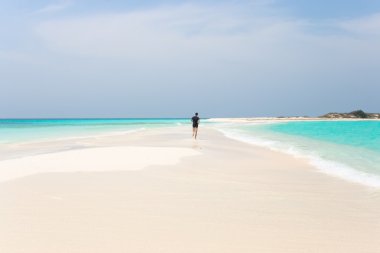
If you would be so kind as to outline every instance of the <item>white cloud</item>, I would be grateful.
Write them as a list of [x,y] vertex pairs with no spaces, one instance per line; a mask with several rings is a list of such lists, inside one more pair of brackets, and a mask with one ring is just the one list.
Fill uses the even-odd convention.
[[[43,22],[36,27],[36,32],[46,46],[57,53],[73,55],[127,60],[162,64],[166,63],[174,65],[178,62],[184,62],[207,66],[211,64],[238,63],[260,68],[266,66],[286,72],[289,68],[298,69],[312,68],[309,62],[323,66],[334,65],[338,64],[342,66],[352,63],[357,59],[380,53],[377,42],[360,37],[353,37],[342,34],[321,35],[312,31],[318,24],[309,21],[282,16],[274,16],[267,13],[274,13],[265,9],[258,9],[257,4],[252,10],[246,9],[246,5],[220,5],[216,6],[194,5],[180,5],[172,7],[163,7],[154,9],[114,14],[93,15],[85,17],[53,20]],[[377,32],[377,27],[380,23],[380,14],[370,17],[343,22],[324,23],[323,27],[330,26],[333,30],[337,25],[353,32],[357,30]]]
[[11,62],[28,64],[35,63],[39,61],[34,58],[32,58],[30,54],[20,52],[16,51],[12,51],[6,50],[8,51],[1,51],[0,49],[0,62]]
[[[59,54],[82,57],[93,57],[159,67],[165,66],[169,69],[177,69],[179,65],[197,69],[219,69],[224,74],[258,83],[263,81],[277,83],[301,83],[316,73],[321,73],[325,76],[329,75],[342,76],[364,59],[368,62],[376,62],[376,56],[380,56],[380,51],[377,42],[344,35],[324,35],[313,33],[313,28],[319,25],[308,21],[282,16],[274,16],[264,9],[253,11],[245,9],[246,6],[226,5],[211,6],[199,5],[180,5],[172,7],[167,7],[123,13],[98,15],[76,18],[70,18],[46,21],[40,24],[36,29],[37,34],[49,49]],[[274,71],[278,79],[273,76],[268,77]],[[336,27],[336,23],[331,22],[331,28]]]
[[375,35],[380,35],[380,13],[379,13],[372,15],[354,19],[341,22],[338,23],[338,27],[339,27],[347,31],[360,34]]
[[[378,40],[368,39],[367,34],[356,33],[353,29],[354,20],[344,24],[352,24],[345,29],[347,33],[335,32],[342,22],[318,23],[281,15],[277,11],[265,10],[271,5],[256,5],[251,9],[245,5],[208,5],[178,5],[139,11],[112,13],[44,20],[34,29],[42,44],[42,50],[52,63],[61,78],[53,79],[52,83],[62,82],[60,95],[66,93],[69,98],[71,90],[92,90],[99,93],[92,96],[103,100],[103,92],[112,98],[120,97],[121,104],[126,103],[138,104],[142,101],[161,104],[165,101],[186,100],[190,103],[189,98],[178,98],[180,94],[190,94],[195,90],[200,91],[199,96],[206,106],[226,109],[225,98],[229,99],[231,108],[241,108],[248,111],[252,108],[267,108],[269,101],[276,101],[272,106],[272,112],[287,111],[307,111],[313,108],[326,108],[322,110],[340,110],[349,104],[368,104],[366,97],[377,94],[374,84],[379,78],[379,72],[375,69],[380,63],[380,50]],[[129,94],[129,100],[124,98],[125,94]],[[149,98],[144,101],[139,97]],[[337,108],[337,103],[343,107]]]
[[38,14],[46,14],[53,13],[65,10],[66,9],[72,4],[72,1],[70,0],[63,0],[59,2],[47,5],[38,10],[33,13]]
[[248,15],[245,10],[231,6],[210,7],[189,5],[183,5],[174,7],[124,13],[89,16],[84,18],[79,18],[47,21],[40,24],[36,29],[37,33],[50,48],[54,50],[69,53],[107,57],[129,57],[133,59],[159,58],[191,56],[195,54],[215,54],[228,55],[232,57],[255,53],[258,51],[263,52],[261,47],[266,47],[294,37],[302,27],[302,23],[290,19],[270,17],[257,14],[252,17]]

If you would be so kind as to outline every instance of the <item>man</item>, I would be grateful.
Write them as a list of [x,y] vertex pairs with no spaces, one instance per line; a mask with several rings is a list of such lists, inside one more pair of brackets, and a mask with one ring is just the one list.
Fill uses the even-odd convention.
[[193,125],[193,135],[192,135],[196,140],[197,136],[198,128],[200,118],[198,117],[198,113],[195,113],[195,117],[194,115],[191,120]]

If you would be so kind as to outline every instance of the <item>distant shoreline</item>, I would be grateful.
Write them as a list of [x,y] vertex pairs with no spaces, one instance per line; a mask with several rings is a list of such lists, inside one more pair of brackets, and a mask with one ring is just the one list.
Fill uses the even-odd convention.
[[207,120],[210,122],[229,122],[233,123],[233,122],[237,123],[268,122],[277,122],[298,121],[379,121],[380,119],[368,118],[329,118],[309,117],[245,117],[241,118],[211,118]]

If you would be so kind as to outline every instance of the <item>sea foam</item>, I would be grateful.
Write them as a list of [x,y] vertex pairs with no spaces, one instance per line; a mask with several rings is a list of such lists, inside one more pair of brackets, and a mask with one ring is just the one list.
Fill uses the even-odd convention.
[[264,147],[274,151],[285,153],[295,157],[304,159],[319,171],[323,173],[343,179],[347,181],[363,185],[374,188],[380,188],[380,176],[361,171],[343,163],[322,158],[315,152],[302,150],[288,143],[252,136],[241,131],[233,129],[225,129],[215,128],[227,137],[233,139],[253,145]]

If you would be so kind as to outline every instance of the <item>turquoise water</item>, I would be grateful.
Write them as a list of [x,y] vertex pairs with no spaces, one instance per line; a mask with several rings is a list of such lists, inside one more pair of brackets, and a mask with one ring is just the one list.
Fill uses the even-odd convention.
[[313,165],[322,171],[351,181],[376,187],[380,187],[380,121],[293,121],[289,122],[237,125],[225,129],[231,136],[247,142],[268,147],[275,150],[285,152],[295,156],[305,158]]
[[177,118],[179,119],[0,119],[0,144],[23,142],[47,140],[74,137],[80,137],[111,133],[137,131],[142,129],[189,124],[190,120]]
[[[258,145],[265,146],[272,149],[288,153],[295,156],[306,158],[310,163],[324,172],[350,181],[380,188],[380,121],[294,121],[278,123],[235,124],[229,125],[211,123],[216,127],[223,130],[227,136]],[[190,126],[190,119],[177,119],[0,119],[0,144],[4,145],[18,143],[92,136],[117,133],[125,133],[154,128],[184,125]],[[207,120],[202,122],[208,124]]]
[[318,122],[291,122],[280,124],[269,125],[265,128],[272,131],[290,135],[303,136],[307,138],[316,139],[354,147],[365,148],[376,152],[380,152],[380,121],[336,121],[334,122],[324,121]]

